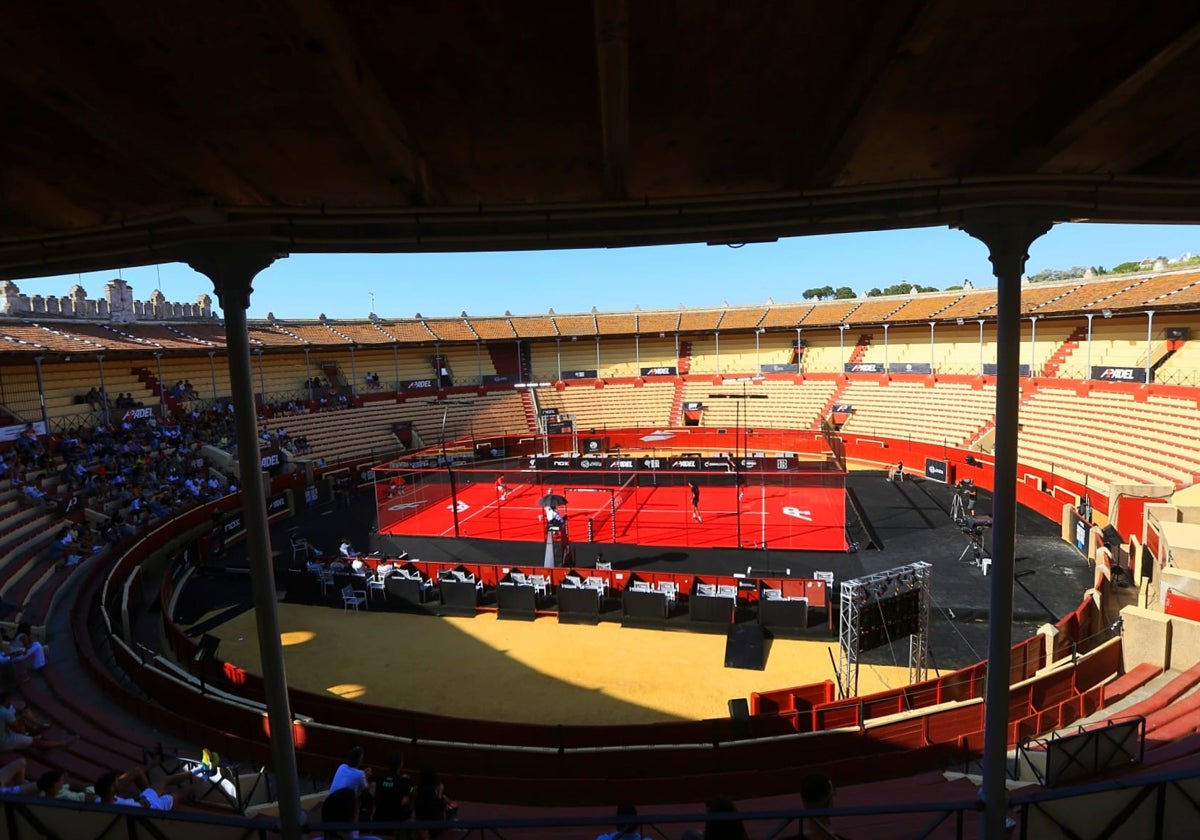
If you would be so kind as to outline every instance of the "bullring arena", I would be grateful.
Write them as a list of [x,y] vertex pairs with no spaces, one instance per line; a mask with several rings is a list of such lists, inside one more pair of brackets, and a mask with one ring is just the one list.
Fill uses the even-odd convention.
[[[0,836],[30,838],[660,837],[1026,838],[1192,837],[1198,812],[1200,385],[1195,336],[1200,259],[1150,230],[1200,224],[1200,121],[1191,100],[1200,66],[1200,29],[1187,3],[801,3],[580,0],[438,4],[304,1],[151,4],[114,0],[95,10],[16,2],[0,6],[0,339],[0,618],[5,618],[0,707]],[[1059,247],[1085,229],[1100,254]],[[580,257],[536,275],[535,257]],[[671,249],[693,255],[684,268],[657,259]],[[376,275],[365,258],[397,260]]]
[[[992,305],[995,293],[980,291],[766,308],[420,321],[437,342],[401,342],[416,324],[406,321],[253,323],[261,461],[269,478],[273,557],[299,767],[315,801],[348,743],[363,744],[372,763],[400,748],[409,772],[434,763],[467,820],[602,818],[613,800],[637,800],[649,820],[718,794],[735,798],[743,812],[797,809],[792,777],[820,765],[862,804],[915,797],[943,804],[970,792],[983,726],[981,695],[987,672],[991,409],[995,344],[973,319]],[[1185,566],[1186,544],[1167,511],[1183,511],[1200,456],[1185,443],[1200,421],[1193,377],[1190,342],[1163,349],[1149,387],[1086,377],[1086,355],[1110,369],[1139,361],[1147,291],[1191,288],[1195,274],[1171,272],[1027,290],[1026,299],[1044,301],[1039,341],[1024,340],[1022,363],[1039,372],[1023,383],[1017,598],[1012,612],[1011,745],[1035,756],[1091,719],[1112,727],[1143,714],[1137,764],[1167,768],[1190,762],[1191,706],[1167,703],[1195,673],[1150,655],[1151,627],[1172,626],[1171,651],[1189,645]],[[269,811],[257,630],[237,496],[176,503],[72,570],[41,571],[58,510],[28,508],[8,489],[13,553],[3,597],[46,621],[56,666],[20,688],[64,730],[83,731],[84,740],[41,759],[83,780],[157,742],[185,757],[216,749],[244,786],[231,797],[212,789],[194,812]],[[229,381],[219,359],[221,326],[202,314],[146,322],[152,302],[120,329],[86,320],[38,317],[10,285],[6,306],[31,310],[0,325],[10,345],[3,376],[8,409],[23,420],[45,411],[47,445],[62,452],[83,428],[108,421],[135,435],[166,436],[165,462],[236,483],[237,465],[215,432],[190,431],[197,417],[219,418]],[[847,580],[887,584],[915,564],[929,566],[925,630],[891,624],[844,669],[846,602],[836,592]],[[108,490],[76,487],[49,468],[24,475],[54,497],[79,497],[67,519],[101,523],[124,508]],[[1054,301],[1107,298],[1115,316],[1084,346],[1085,319]],[[909,365],[929,352],[927,313],[950,310],[936,329],[932,373],[883,373],[885,355]],[[82,402],[80,383],[99,382],[142,406],[125,409]],[[806,325],[722,333],[719,361],[704,324]],[[524,339],[464,344],[449,339],[465,326],[481,336],[505,327]],[[565,528],[548,532],[543,498],[561,495]],[[873,832],[878,816],[839,817],[847,835]],[[584,330],[587,358],[566,355],[567,325]],[[1122,440],[1133,425],[1157,433],[1154,451]],[[887,347],[874,326],[843,332],[835,324],[884,317]],[[1190,312],[1159,315],[1161,330],[1188,329]],[[337,554],[343,540],[360,547],[362,571]],[[1045,784],[1029,767],[1013,785],[1032,792]],[[924,661],[911,658],[910,631],[928,648]],[[603,367],[576,377],[598,348]],[[633,321],[637,343],[609,326]],[[378,386],[361,371],[391,370]],[[944,806],[912,815],[914,829]],[[1064,421],[1080,445],[1060,441]],[[114,280],[109,307],[128,287]],[[1091,766],[1090,779],[1121,771]]]

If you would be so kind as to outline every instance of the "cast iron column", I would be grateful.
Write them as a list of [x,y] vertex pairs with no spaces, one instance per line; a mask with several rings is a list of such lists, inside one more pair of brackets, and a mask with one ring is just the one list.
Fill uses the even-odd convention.
[[271,753],[280,806],[280,833],[289,840],[298,840],[302,836],[299,785],[294,749],[292,725],[280,633],[264,483],[258,454],[258,436],[247,320],[253,278],[280,256],[276,249],[262,243],[200,245],[186,250],[181,256],[187,263],[212,281],[225,318],[232,404],[234,409],[240,478],[243,491],[243,511],[270,734]]
[[1021,279],[1031,243],[1050,229],[1051,223],[1025,211],[981,213],[966,220],[960,228],[986,245],[998,285],[996,428],[993,489],[992,561],[990,579],[988,662],[985,702],[985,741],[983,763],[983,784],[980,794],[983,803],[982,836],[987,840],[1003,840],[1006,836],[1008,710],[1015,553],[1018,424],[1020,388],[1019,372]]

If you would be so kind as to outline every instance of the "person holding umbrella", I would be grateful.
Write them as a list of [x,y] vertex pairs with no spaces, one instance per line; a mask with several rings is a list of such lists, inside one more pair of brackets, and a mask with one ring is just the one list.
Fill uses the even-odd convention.
[[562,529],[565,525],[565,516],[558,511],[558,506],[567,504],[567,499],[563,496],[552,490],[540,499],[538,504],[546,509],[545,517],[546,519],[547,530],[558,529]]

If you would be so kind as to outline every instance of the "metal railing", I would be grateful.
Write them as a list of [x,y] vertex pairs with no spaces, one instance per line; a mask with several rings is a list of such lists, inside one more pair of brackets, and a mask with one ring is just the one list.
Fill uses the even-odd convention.
[[[1010,801],[1009,822],[1015,838],[1098,840],[1111,837],[1191,838],[1200,812],[1200,775],[1194,769],[1076,787],[1014,795]],[[693,811],[634,818],[640,836],[676,840],[704,826],[709,817],[740,820],[751,840],[777,840],[795,836],[816,819],[827,819],[836,832],[896,840],[965,840],[978,835],[982,805],[977,796],[932,802],[883,804],[864,807],[848,806],[807,810],[800,808],[713,815]],[[0,798],[0,820],[10,840],[118,836],[135,840],[202,836],[211,840],[275,840],[282,836],[275,818],[180,812],[165,812],[13,796]],[[473,818],[465,817],[451,822],[361,823],[353,827],[370,833],[442,829],[455,838],[515,838],[550,835],[584,838],[611,831],[614,817]],[[307,830],[348,829],[347,825],[310,822]],[[855,831],[854,825],[872,827],[870,835]]]

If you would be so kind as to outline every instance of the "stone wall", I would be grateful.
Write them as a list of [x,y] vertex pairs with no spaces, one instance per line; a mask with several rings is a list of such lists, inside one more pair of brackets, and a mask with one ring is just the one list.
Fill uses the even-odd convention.
[[135,321],[193,320],[214,318],[211,296],[205,294],[199,295],[194,303],[168,302],[160,290],[154,290],[146,301],[134,300],[132,288],[122,279],[114,279],[105,284],[105,297],[101,299],[88,299],[82,286],[74,285],[65,296],[23,295],[16,284],[10,281],[0,281],[0,316],[30,318],[44,317],[55,318],[77,318],[90,321],[105,320],[115,323],[127,323]]

